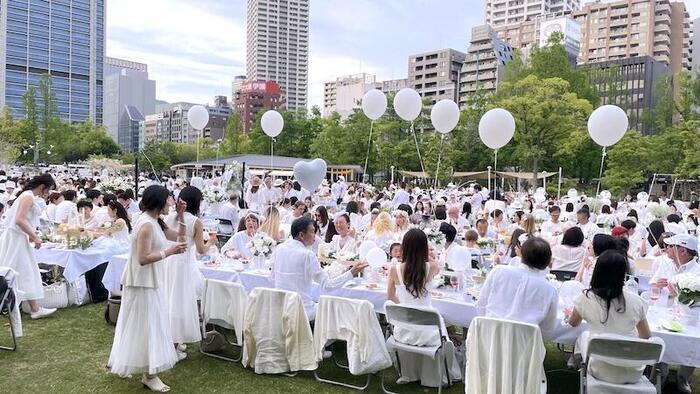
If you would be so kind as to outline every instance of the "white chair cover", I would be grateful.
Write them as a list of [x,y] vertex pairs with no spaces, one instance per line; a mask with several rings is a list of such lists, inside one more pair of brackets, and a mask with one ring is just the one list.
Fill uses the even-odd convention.
[[204,284],[204,290],[202,300],[202,315],[204,324],[213,323],[230,329],[234,329],[238,343],[242,343],[247,296],[242,285],[237,283],[217,280],[213,279],[205,279]]
[[22,325],[21,315],[19,306],[21,301],[23,300],[22,293],[15,288],[15,284],[19,275],[16,271],[11,268],[3,266],[0,266],[0,276],[4,276],[7,282],[9,287],[12,288],[15,293],[16,301],[14,307],[11,312],[11,321],[14,327],[15,337],[19,338],[23,336],[23,332]]
[[522,394],[546,393],[546,379],[543,363],[546,352],[539,327],[531,324],[479,316],[474,319],[469,328],[466,346],[467,351],[465,379],[465,393],[497,394],[502,393]]
[[574,300],[581,294],[585,287],[582,283],[575,280],[570,280],[562,283],[559,292],[559,302],[560,306],[567,307],[572,307],[574,304]]
[[350,374],[359,375],[377,372],[392,365],[390,356],[386,348],[383,334],[372,305],[369,301],[329,296],[321,296],[319,302],[316,316],[314,332],[314,346],[317,360],[322,362],[323,352],[327,342],[334,339],[347,341],[347,352]]

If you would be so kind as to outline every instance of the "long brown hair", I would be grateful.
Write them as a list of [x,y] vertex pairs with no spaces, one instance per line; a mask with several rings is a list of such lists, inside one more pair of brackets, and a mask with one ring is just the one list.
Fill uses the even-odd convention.
[[411,229],[404,235],[401,248],[402,250],[402,261],[405,265],[402,273],[404,283],[408,292],[415,297],[418,298],[426,293],[425,283],[428,273],[426,267],[429,255],[428,242],[425,234],[421,229]]

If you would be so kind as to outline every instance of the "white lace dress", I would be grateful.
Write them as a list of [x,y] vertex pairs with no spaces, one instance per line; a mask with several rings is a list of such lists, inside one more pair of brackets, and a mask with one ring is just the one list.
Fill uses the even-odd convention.
[[155,374],[172,368],[178,360],[170,330],[167,312],[163,304],[161,287],[162,279],[161,265],[166,264],[163,260],[150,264],[142,265],[138,262],[136,250],[136,240],[139,235],[139,230],[144,226],[151,226],[153,235],[151,243],[151,251],[158,252],[169,246],[166,237],[156,219],[147,214],[141,214],[135,224],[131,238],[131,253],[122,279],[123,291],[121,307],[108,364],[112,373],[125,377],[129,375],[142,373]]
[[[199,342],[201,338],[197,300],[201,292],[203,281],[203,277],[197,265],[196,254],[196,247],[194,243],[194,227],[197,217],[189,213],[185,213],[183,218],[186,228],[187,251],[179,255],[169,256],[164,267],[164,292],[168,313],[172,338],[175,343],[188,343]],[[173,229],[179,229],[175,214],[171,214],[166,221],[167,225]]]
[[28,237],[15,222],[17,211],[21,201],[32,199],[32,206],[29,210],[27,220],[33,228],[37,227],[39,218],[42,212],[42,207],[31,191],[23,191],[15,201],[6,214],[5,221],[5,229],[0,236],[0,264],[7,266],[18,272],[17,290],[19,290],[23,300],[35,300],[43,298],[43,288],[40,273],[34,255],[33,247]]

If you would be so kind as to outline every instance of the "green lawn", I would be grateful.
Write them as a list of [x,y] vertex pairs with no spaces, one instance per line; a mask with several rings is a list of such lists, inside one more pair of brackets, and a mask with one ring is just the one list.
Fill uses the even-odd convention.
[[[0,392],[10,392],[5,389],[12,386],[12,393],[72,392],[144,392],[138,378],[122,379],[107,372],[105,368],[113,337],[113,327],[106,324],[103,319],[105,303],[61,310],[53,317],[34,322],[25,316],[24,323],[25,336],[20,339],[19,348],[16,352],[0,351]],[[191,345],[188,349],[188,358],[178,363],[175,368],[161,375],[162,380],[170,385],[174,392],[194,392],[295,393],[300,392],[330,393],[353,392],[347,389],[317,382],[311,372],[303,372],[294,377],[280,376],[256,375],[252,370],[243,368],[240,363],[227,362],[201,355],[196,347]],[[548,344],[545,365],[547,372],[549,393],[574,393],[578,391],[578,374],[565,370],[565,359],[555,346]],[[346,372],[339,372],[329,360],[322,364],[322,375],[344,379]],[[392,384],[390,388],[406,393],[437,392],[417,385],[396,386]],[[381,392],[378,376],[374,378],[367,392]],[[464,387],[460,382],[443,392],[450,393],[464,393]],[[3,335],[0,339],[4,344],[9,337],[4,335],[7,328],[3,319]],[[700,381],[696,372],[695,386],[700,388]],[[392,372],[391,378],[394,382],[396,378]],[[363,380],[354,378],[357,384]]]

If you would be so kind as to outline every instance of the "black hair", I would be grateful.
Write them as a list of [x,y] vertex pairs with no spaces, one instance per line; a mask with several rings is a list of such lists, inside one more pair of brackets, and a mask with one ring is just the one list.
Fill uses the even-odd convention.
[[591,292],[600,298],[605,301],[606,312],[605,317],[601,322],[603,325],[608,319],[612,300],[619,299],[619,305],[615,311],[621,313],[625,313],[625,301],[623,291],[627,269],[627,261],[625,257],[616,250],[607,250],[600,255],[597,260],[594,268],[590,284],[590,288],[585,292],[586,296]]
[[564,232],[561,244],[569,246],[576,247],[580,246],[583,242],[585,238],[582,230],[579,227],[575,226],[568,229]]
[[472,207],[470,202],[465,202],[462,207],[462,215],[466,218],[468,218],[472,211]]
[[628,213],[627,216],[629,217],[633,217],[638,220],[639,220],[637,212],[635,209],[631,209]]
[[41,186],[45,186],[45,188],[50,190],[55,188],[56,184],[54,179],[49,173],[45,173],[34,177],[27,182],[26,182],[24,186],[23,191],[32,190],[36,188]]
[[186,212],[187,212],[195,216],[199,216],[200,209],[202,198],[202,194],[201,190],[195,187],[191,186],[187,186],[180,191],[178,198],[186,203]]
[[682,220],[680,216],[676,214],[669,214],[666,219],[667,219],[668,222],[673,223],[680,223]]
[[134,199],[134,194],[133,190],[129,188],[130,189],[127,189],[123,192],[121,197],[124,199]]
[[617,250],[617,244],[615,240],[611,235],[607,234],[596,234],[593,239],[592,244],[593,251],[595,256],[599,256],[607,250]]
[[[168,189],[159,185],[151,185],[144,190],[140,204],[140,208],[142,212],[150,211],[154,210],[160,212],[167,204],[169,193]],[[167,227],[162,219],[158,218],[158,223],[162,230],[166,230]]]
[[110,193],[106,193],[103,197],[103,203],[106,207],[110,201],[115,201],[117,200],[117,196],[114,194]]
[[527,241],[525,241],[521,248],[522,262],[529,267],[534,268],[539,270],[543,270],[548,267],[551,261],[552,253],[549,243],[543,239],[538,237],[529,237]]
[[100,196],[102,194],[101,191],[100,191],[96,189],[89,189],[85,191],[85,195],[87,199],[94,200]]
[[292,187],[293,189],[297,191],[301,191],[301,185],[296,181],[294,181]]
[[485,219],[481,218],[476,221],[475,225],[477,225],[481,223],[486,223],[488,226],[488,221]]
[[566,212],[573,212],[574,210],[574,204],[570,202],[566,204],[565,208]]
[[647,240],[652,247],[657,245],[657,242],[659,238],[664,231],[664,223],[659,220],[654,220],[649,224],[648,229],[648,235]]
[[610,206],[606,204],[604,205],[603,205],[601,209],[601,213],[608,214],[612,213],[611,212]]
[[92,209],[93,207],[92,201],[88,199],[81,199],[76,203],[76,207],[79,212],[82,208],[88,208]]
[[590,212],[589,210],[585,208],[582,208],[577,211],[577,215],[580,214],[582,214],[586,216],[586,218],[590,218]]
[[428,273],[426,266],[429,256],[429,251],[427,237],[423,231],[412,227],[404,236],[402,242],[402,261],[404,264],[404,268],[401,272],[406,289],[410,294],[416,298],[420,297],[426,293],[425,283]]
[[299,234],[306,231],[310,225],[314,225],[314,221],[309,217],[303,214],[302,216],[294,220],[292,223],[290,232],[293,239],[296,239]]
[[453,242],[456,236],[457,232],[456,228],[448,223],[444,222],[440,225],[439,230],[441,233],[445,234],[446,240],[448,242]]
[[74,190],[66,190],[62,193],[63,195],[65,200],[68,201],[74,201],[77,196],[77,192]]
[[435,219],[438,220],[445,220],[447,217],[446,207],[443,205],[439,205],[437,206],[436,206],[434,211]]
[[[397,210],[401,210],[407,212],[408,214],[408,216],[411,216],[413,214],[413,210],[410,205],[406,204],[400,204],[397,208]],[[374,203],[369,207],[374,208],[374,205],[377,204],[376,208],[381,208],[381,204],[377,203]]]
[[553,205],[549,208],[549,213],[557,212],[561,212],[561,210],[559,206]]
[[346,207],[346,211],[348,214],[353,213],[358,213],[359,209],[359,206],[357,202],[355,201],[351,201],[349,202],[348,202]]
[[106,205],[114,210],[116,214],[116,217],[124,220],[127,226],[129,232],[131,232],[132,228],[128,213],[122,204],[114,199],[110,199]]
[[634,229],[636,228],[636,224],[633,220],[627,219],[625,220],[623,220],[620,225],[628,230]]
[[289,198],[289,201],[292,206],[296,205],[295,204],[298,200],[299,199],[295,196],[293,196]]

